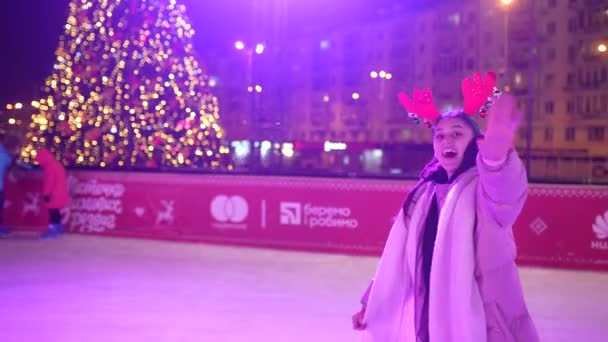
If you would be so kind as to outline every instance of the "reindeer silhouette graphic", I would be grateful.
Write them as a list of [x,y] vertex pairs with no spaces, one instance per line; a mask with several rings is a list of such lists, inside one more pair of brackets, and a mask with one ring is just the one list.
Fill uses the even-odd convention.
[[40,195],[37,193],[26,193],[27,198],[22,209],[22,216],[24,216],[29,213],[33,213],[35,215],[39,215],[40,211],[40,204],[39,206],[40,199]]
[[169,201],[161,200],[161,205],[165,208],[161,211],[157,212],[156,220],[156,224],[160,224],[161,222],[165,222],[171,224],[174,222],[174,213],[173,215],[174,207],[174,201]]

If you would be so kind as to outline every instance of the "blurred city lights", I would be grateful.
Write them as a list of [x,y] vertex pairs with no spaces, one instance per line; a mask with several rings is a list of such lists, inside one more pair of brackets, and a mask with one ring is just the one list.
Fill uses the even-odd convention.
[[264,45],[262,44],[257,44],[255,50],[257,54],[259,54],[263,53],[264,49]]

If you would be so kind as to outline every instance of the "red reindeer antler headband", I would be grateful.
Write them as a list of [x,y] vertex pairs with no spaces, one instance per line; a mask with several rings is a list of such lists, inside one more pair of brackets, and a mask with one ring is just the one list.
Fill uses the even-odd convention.
[[[473,115],[479,112],[481,117],[485,117],[487,111],[492,105],[494,101],[501,93],[496,87],[496,75],[492,72],[488,72],[483,80],[480,73],[476,73],[472,78],[467,77],[462,82],[462,93],[464,97],[463,112],[469,115]],[[423,120],[427,127],[430,127],[441,115],[434,104],[432,94],[430,89],[427,88],[422,90],[414,89],[413,96],[413,100],[404,92],[398,93],[398,99],[401,104],[408,112],[409,117],[413,119],[415,123],[419,123]]]
[[402,92],[397,95],[400,102],[408,111],[410,117],[418,124],[422,119],[427,126],[436,121],[440,114],[433,102],[432,94],[430,89],[427,88],[422,90],[414,89],[413,96],[413,100],[411,100],[407,94]]

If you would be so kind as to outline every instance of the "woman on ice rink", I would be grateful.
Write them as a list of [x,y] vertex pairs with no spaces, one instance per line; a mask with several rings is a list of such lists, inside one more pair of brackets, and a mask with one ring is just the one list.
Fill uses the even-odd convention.
[[[514,148],[514,141],[522,116],[513,97],[495,89],[496,78],[492,72],[484,78],[479,74],[462,82],[464,108],[440,114],[433,104],[431,90],[415,91],[412,99],[402,92],[398,98],[415,120],[423,120],[433,131],[434,157],[422,171],[419,181],[410,191],[391,229],[373,279],[362,299],[362,309],[353,316],[353,327],[361,332],[363,341],[388,342],[532,342],[540,340],[526,306],[515,261],[516,251],[512,228],[526,200],[528,187],[526,172]],[[486,133],[482,135],[478,126],[471,116],[479,112],[488,117]]]

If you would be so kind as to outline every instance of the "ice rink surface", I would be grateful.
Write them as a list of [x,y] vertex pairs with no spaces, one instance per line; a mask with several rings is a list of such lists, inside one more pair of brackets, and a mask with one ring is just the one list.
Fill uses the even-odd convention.
[[[315,341],[357,341],[357,334],[351,330],[351,316],[359,306],[358,301],[375,269],[377,258],[211,245],[69,235],[50,241],[39,241],[34,235],[19,233],[0,241],[0,342],[42,342],[197,341]],[[520,268],[527,303],[539,329],[542,342],[608,342],[608,273],[588,272],[533,268]]]

